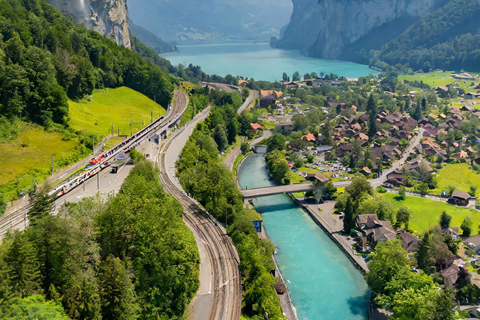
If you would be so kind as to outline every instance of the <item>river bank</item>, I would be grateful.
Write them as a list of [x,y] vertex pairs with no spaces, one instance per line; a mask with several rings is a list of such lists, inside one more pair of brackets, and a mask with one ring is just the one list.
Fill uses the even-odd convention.
[[[306,211],[286,195],[279,195],[256,199],[252,201],[257,211],[262,215],[264,227],[268,231],[268,235],[277,248],[275,259],[279,270],[288,288],[289,293],[299,319],[319,319],[319,314],[324,320],[335,319],[368,319],[370,292],[361,272],[351,263],[349,259],[323,229],[319,228],[318,225]],[[255,154],[244,160],[239,170],[238,176],[241,187],[263,187],[273,185],[266,169],[263,155]]]

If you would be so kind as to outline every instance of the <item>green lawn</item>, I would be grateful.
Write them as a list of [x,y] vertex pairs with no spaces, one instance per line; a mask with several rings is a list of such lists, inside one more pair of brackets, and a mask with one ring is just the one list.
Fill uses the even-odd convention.
[[73,128],[102,136],[110,134],[113,123],[115,132],[120,128],[120,134],[130,135],[130,122],[136,123],[132,127],[134,132],[139,130],[151,122],[151,115],[153,112],[153,120],[166,113],[165,109],[144,95],[129,88],[125,87],[101,90],[93,94],[91,98],[85,99],[79,102],[69,101],[71,119],[70,124]]
[[379,196],[389,200],[397,209],[401,206],[406,206],[412,210],[412,219],[411,217],[409,228],[415,231],[419,234],[428,230],[438,223],[441,213],[445,211],[452,216],[451,226],[460,226],[465,217],[469,216],[473,222],[473,230],[472,234],[477,234],[480,221],[480,212],[472,209],[468,209],[449,205],[445,202],[441,202],[418,197],[413,197],[407,196],[404,201],[397,200],[398,195],[390,193],[379,194]]
[[454,186],[458,190],[468,192],[471,185],[477,186],[480,190],[480,173],[477,172],[469,168],[469,165],[465,163],[459,164],[449,164],[445,166],[441,169],[435,174],[435,178],[438,183],[437,188],[431,191],[431,193],[436,194],[441,194],[442,190],[447,190],[448,185]]
[[119,144],[126,139],[122,137],[113,137],[109,139],[108,139],[105,144],[104,150],[108,150]]
[[402,83],[404,79],[412,82],[416,80],[420,82],[421,81],[426,84],[434,88],[439,87],[437,86],[447,85],[454,82],[454,79],[450,75],[454,72],[448,71],[450,72],[442,72],[422,73],[418,73],[414,75],[400,75],[398,78]]
[[323,172],[317,169],[314,169],[305,167],[301,167],[297,170],[304,173],[314,173]]
[[[19,190],[33,186],[32,175],[37,183],[43,181],[51,172],[51,168],[52,154],[55,159],[55,163],[70,162],[68,159],[75,161],[84,156],[79,152],[75,152],[74,148],[79,145],[76,140],[64,141],[64,135],[56,132],[50,133],[35,125],[27,124],[22,124],[21,132],[15,140],[4,144],[0,144],[0,179],[0,190],[6,197],[9,200],[16,196],[16,188],[13,184],[19,181]],[[59,169],[56,165],[55,169]]]

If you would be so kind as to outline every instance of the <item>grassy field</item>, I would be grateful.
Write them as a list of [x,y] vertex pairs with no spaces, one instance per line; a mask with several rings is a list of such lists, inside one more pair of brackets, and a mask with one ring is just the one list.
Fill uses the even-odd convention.
[[446,203],[418,197],[413,197],[407,196],[405,200],[403,201],[398,200],[397,195],[391,193],[387,193],[378,195],[388,200],[397,208],[401,206],[406,206],[412,210],[412,219],[411,217],[409,228],[415,231],[419,234],[425,232],[438,223],[441,213],[445,211],[452,216],[451,226],[460,226],[462,223],[465,217],[469,216],[472,220],[473,224],[473,230],[472,234],[477,234],[480,221],[480,212],[476,211],[476,210],[453,206]]
[[0,190],[9,200],[16,195],[16,188],[13,183],[19,182],[19,190],[33,186],[32,175],[37,183],[46,178],[51,172],[51,166],[52,156],[54,156],[56,163],[63,162],[67,158],[73,160],[82,156],[82,154],[74,150],[78,143],[76,140],[67,141],[63,141],[64,135],[56,132],[50,133],[35,125],[22,124],[22,128],[18,137],[13,141],[8,143],[0,144],[0,177]]
[[479,81],[470,81],[456,80],[451,77],[452,71],[447,72],[442,72],[422,73],[418,73],[414,75],[401,75],[397,78],[403,82],[403,80],[413,81],[417,80],[418,81],[423,81],[423,83],[427,84],[433,88],[435,88],[439,86],[453,84],[454,82],[458,84],[461,88],[465,90],[465,92],[476,92],[476,90],[471,86],[472,82],[478,85]]
[[93,94],[91,98],[79,102],[69,101],[71,119],[70,124],[74,129],[87,131],[89,133],[105,136],[111,133],[112,124],[114,124],[114,131],[117,132],[120,127],[120,134],[130,135],[130,122],[136,123],[132,127],[134,133],[150,123],[152,114],[154,119],[166,114],[165,109],[147,97],[140,93],[126,87],[121,88],[100,90]]
[[465,163],[459,164],[449,164],[440,169],[436,175],[435,173],[435,178],[438,183],[437,188],[431,191],[431,193],[436,194],[441,194],[442,190],[447,190],[448,185],[454,186],[458,190],[468,192],[471,185],[477,186],[480,190],[480,173],[477,172],[469,168],[469,165]]
[[113,137],[109,139],[105,142],[104,150],[108,150],[119,144],[126,139],[122,137]]

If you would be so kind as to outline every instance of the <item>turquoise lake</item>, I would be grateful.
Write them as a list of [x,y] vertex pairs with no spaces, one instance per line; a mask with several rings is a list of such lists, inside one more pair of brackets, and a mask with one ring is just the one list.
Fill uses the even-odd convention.
[[178,46],[180,52],[176,53],[161,54],[161,55],[175,65],[181,64],[186,65],[192,64],[201,66],[202,70],[209,74],[215,74],[223,76],[229,73],[236,76],[240,76],[262,80],[273,81],[282,79],[283,72],[286,72],[291,77],[295,71],[299,71],[302,77],[305,73],[316,72],[318,75],[320,72],[329,73],[334,73],[340,76],[351,77],[357,77],[370,75],[379,73],[365,65],[358,64],[350,62],[309,58],[301,55],[297,50],[288,50],[272,49],[268,43],[264,43],[244,42],[246,43],[231,43]]
[[[368,320],[368,308],[370,292],[361,272],[357,270],[345,255],[310,217],[305,211],[292,202],[290,198],[285,195],[277,195],[254,200],[255,209],[262,214],[264,225],[270,238],[277,247],[276,259],[280,270],[288,286],[299,320],[336,320],[340,319],[351,320]],[[273,185],[266,169],[263,154],[255,154],[248,157],[243,163],[239,171],[239,181],[242,188],[247,188],[263,187]]]

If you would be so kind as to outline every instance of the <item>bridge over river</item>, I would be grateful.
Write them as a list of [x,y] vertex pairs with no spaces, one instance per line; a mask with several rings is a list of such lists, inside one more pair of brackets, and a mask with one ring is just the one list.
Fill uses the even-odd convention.
[[[325,187],[321,186],[315,186],[310,183],[304,183],[300,184],[284,185],[277,186],[256,188],[243,190],[241,191],[243,195],[245,200],[248,200],[256,198],[269,196],[278,194],[287,193],[291,193],[311,191],[319,190]],[[333,185],[338,188],[346,187],[351,184],[350,180],[346,181],[341,181],[333,182]]]

